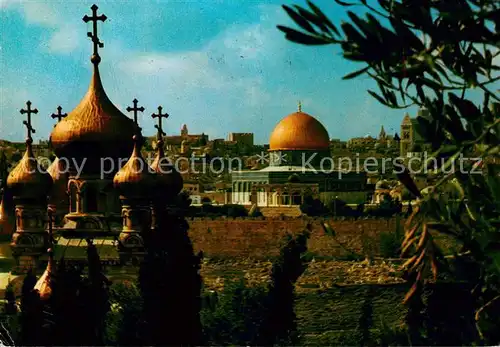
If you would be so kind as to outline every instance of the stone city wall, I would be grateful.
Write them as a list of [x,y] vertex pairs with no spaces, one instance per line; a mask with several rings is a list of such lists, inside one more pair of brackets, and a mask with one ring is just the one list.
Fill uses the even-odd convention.
[[[323,257],[344,257],[352,253],[363,255],[370,252],[375,256],[379,254],[379,242],[380,234],[386,232],[395,232],[397,223],[401,224],[401,231],[404,221],[395,218],[381,219],[331,219],[301,217],[297,218],[197,218],[188,219],[190,227],[189,234],[196,250],[202,250],[207,257],[252,258],[267,258],[277,256],[286,234],[296,235],[310,226],[311,234],[308,247],[310,252]],[[322,227],[323,222],[328,223],[336,233],[335,237],[326,235]]]
[[[310,226],[311,234],[308,245],[309,252],[320,258],[342,258],[349,257],[355,254],[359,256],[380,256],[380,234],[385,233],[395,233],[399,223],[399,233],[404,234],[404,219],[396,217],[390,218],[371,218],[363,219],[341,218],[316,218],[304,217],[292,218],[288,217],[276,218],[230,218],[218,217],[213,219],[209,218],[192,218],[187,220],[190,226],[189,234],[196,251],[202,250],[206,257],[235,258],[248,258],[265,259],[277,256],[287,233],[294,235],[301,232]],[[436,234],[437,241],[446,251],[452,247],[451,241]],[[335,236],[327,235],[322,227],[322,223],[328,223],[335,232]]]

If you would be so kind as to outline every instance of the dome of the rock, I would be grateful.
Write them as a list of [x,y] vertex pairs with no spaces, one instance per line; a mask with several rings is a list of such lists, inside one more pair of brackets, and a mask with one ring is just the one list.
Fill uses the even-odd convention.
[[327,131],[323,125],[318,120],[306,113],[300,111],[290,114],[281,120],[274,129],[270,137],[270,141],[269,143],[271,151],[304,150],[329,150],[329,136]]

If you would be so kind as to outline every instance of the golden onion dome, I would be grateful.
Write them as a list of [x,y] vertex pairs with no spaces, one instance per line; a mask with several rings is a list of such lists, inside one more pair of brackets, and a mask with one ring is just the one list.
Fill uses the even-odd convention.
[[271,151],[288,150],[329,150],[329,136],[327,131],[323,125],[320,122],[310,115],[299,110],[300,111],[290,114],[281,120],[274,129],[270,137],[270,141],[269,143]]
[[100,168],[102,158],[108,158],[112,160],[128,157],[133,149],[132,137],[137,131],[137,125],[120,111],[109,99],[102,85],[98,65],[94,63],[94,70],[88,91],[78,106],[56,125],[50,136],[50,143],[59,158],[69,158],[71,163],[73,159],[80,163],[85,160],[84,172],[89,172]]
[[33,289],[39,292],[40,300],[45,301],[51,298],[52,292],[54,270],[53,249],[48,250],[49,255],[49,259],[45,270],[41,277],[38,280]]
[[114,176],[113,183],[121,195],[127,198],[147,198],[154,188],[156,182],[155,179],[155,175],[147,164],[146,160],[142,157],[141,150],[143,140],[140,136],[136,135],[133,137],[134,145],[133,151],[128,161]]
[[157,174],[157,184],[158,188],[157,191],[161,198],[171,198],[179,194],[183,187],[183,180],[181,175],[170,161],[165,155],[163,147],[163,142],[160,138],[157,142],[157,151],[156,156],[151,166],[151,167]]
[[47,171],[52,178],[53,182],[52,188],[49,194],[49,204],[60,205],[67,204],[69,200],[67,190],[68,180],[68,176],[64,160],[60,160],[57,156],[48,168]]
[[32,139],[28,138],[26,141],[26,150],[24,155],[18,164],[10,173],[7,179],[7,186],[12,193],[13,196],[19,198],[28,198],[41,199],[46,198],[53,184],[53,181],[51,177],[47,172],[43,171],[38,162],[34,157],[32,149]]

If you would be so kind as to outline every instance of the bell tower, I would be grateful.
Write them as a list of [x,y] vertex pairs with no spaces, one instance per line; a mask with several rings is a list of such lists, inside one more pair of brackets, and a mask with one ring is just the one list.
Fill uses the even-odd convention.
[[39,260],[41,255],[45,254],[48,245],[47,222],[48,195],[53,183],[51,176],[47,173],[42,171],[39,164],[35,158],[32,149],[33,140],[31,135],[35,130],[31,124],[31,115],[39,113],[36,108],[32,109],[30,100],[26,102],[27,108],[19,112],[27,115],[27,120],[23,122],[27,129],[26,150],[24,156],[18,164],[10,173],[7,179],[7,187],[12,194],[15,207],[15,220],[16,228],[12,237],[11,248],[16,264],[15,272],[26,272],[31,268],[36,269],[39,264]]

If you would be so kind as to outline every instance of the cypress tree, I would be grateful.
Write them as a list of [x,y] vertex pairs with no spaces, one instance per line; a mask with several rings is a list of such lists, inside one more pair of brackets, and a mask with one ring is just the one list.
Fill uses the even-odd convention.
[[187,232],[189,227],[184,218],[176,215],[168,215],[164,213],[156,213],[156,226],[153,230],[145,225],[143,235],[145,247],[145,257],[141,265],[139,273],[139,285],[143,299],[143,307],[141,335],[142,344],[172,346],[192,346],[201,344],[201,326],[199,313],[201,306],[200,292],[201,288],[201,278],[199,274],[200,258],[194,254],[193,248]]
[[42,326],[43,322],[42,307],[38,293],[33,289],[37,281],[32,269],[30,269],[24,279],[22,287],[20,324],[20,331],[18,344],[26,346],[39,345],[42,337]]
[[14,289],[12,283],[9,278],[9,281],[5,291],[5,296],[4,313],[8,315],[13,315],[17,313],[18,311]]
[[297,345],[299,337],[297,330],[296,317],[294,309],[295,297],[295,283],[308,266],[301,257],[307,250],[307,241],[309,237],[309,231],[306,230],[294,238],[288,235],[288,241],[285,247],[282,248],[279,257],[272,267],[271,278],[271,283],[269,287],[269,308],[267,318],[263,325],[263,330],[261,334],[261,338],[260,345]]

